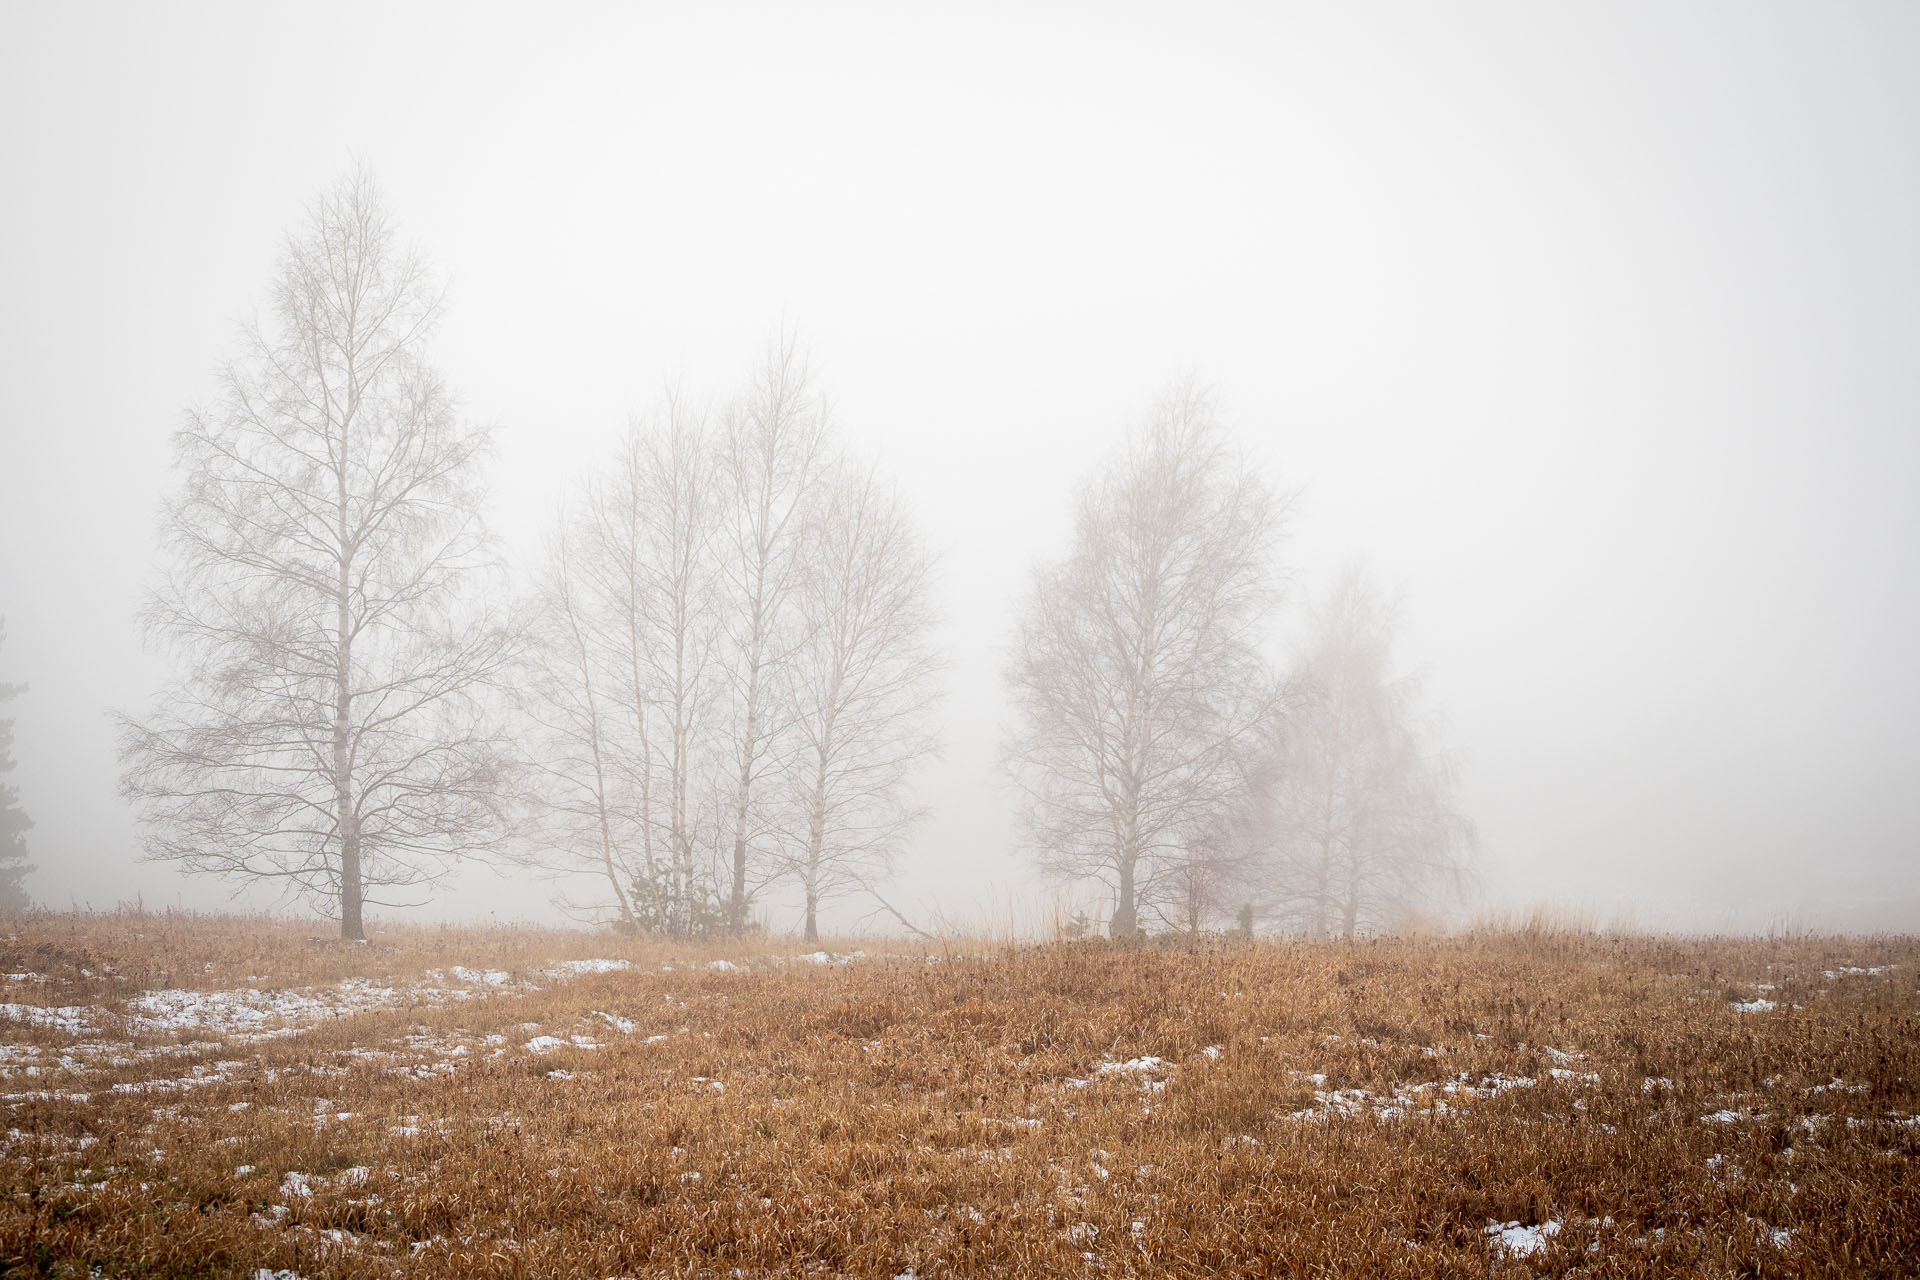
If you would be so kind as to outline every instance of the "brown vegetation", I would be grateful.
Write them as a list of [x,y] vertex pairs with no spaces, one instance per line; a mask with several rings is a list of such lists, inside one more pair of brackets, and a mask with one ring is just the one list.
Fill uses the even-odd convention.
[[[120,916],[23,918],[0,947],[6,1000],[0,1265],[26,1275],[241,1276],[283,1267],[302,1276],[943,1275],[1795,1275],[1900,1273],[1920,1254],[1914,1156],[1920,1153],[1920,945],[1905,939],[1674,940],[1534,931],[1371,943],[1230,943],[1181,950],[1087,944],[886,954],[893,942],[842,965],[760,951],[708,968],[718,954],[564,931],[387,929],[370,945],[311,944],[303,927],[224,919]],[[243,1025],[211,1015],[179,1031],[141,1021],[143,990],[286,990],[314,996]],[[626,959],[624,971],[554,974],[558,961]]]

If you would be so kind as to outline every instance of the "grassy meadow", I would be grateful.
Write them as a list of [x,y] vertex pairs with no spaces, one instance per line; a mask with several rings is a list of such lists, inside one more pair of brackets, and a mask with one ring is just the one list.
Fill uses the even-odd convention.
[[0,1271],[12,1275],[133,1277],[558,1276],[1787,1276],[1913,1274],[1920,1257],[1920,942],[1902,938],[1671,939],[1538,929],[1351,943],[1046,944],[837,940],[823,953],[768,939],[704,949],[568,931],[383,928],[369,945],[314,942],[311,926],[224,917],[43,914],[0,922]]

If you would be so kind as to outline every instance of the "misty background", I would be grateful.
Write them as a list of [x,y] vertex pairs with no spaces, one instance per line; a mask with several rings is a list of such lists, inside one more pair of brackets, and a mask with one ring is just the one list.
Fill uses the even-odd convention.
[[[919,787],[932,812],[900,862],[894,901],[959,925],[1039,924],[1054,893],[1014,844],[1011,795],[996,775],[1012,614],[1036,560],[1065,550],[1075,488],[1170,377],[1190,371],[1217,390],[1223,420],[1299,505],[1281,555],[1297,584],[1282,632],[1343,561],[1358,555],[1407,598],[1402,656],[1421,666],[1463,761],[1462,808],[1479,823],[1489,907],[1556,902],[1649,927],[1920,927],[1920,513],[1920,138],[1920,12],[1907,5],[1046,7],[975,7],[943,17],[885,6],[566,8],[13,5],[0,10],[0,613],[8,622],[0,678],[32,685],[12,707],[36,898],[49,905],[271,906],[275,896],[139,862],[107,710],[143,708],[162,674],[135,627],[175,430],[260,307],[282,239],[314,194],[358,161],[377,174],[402,230],[450,280],[447,318],[430,351],[472,418],[499,424],[490,517],[518,571],[529,568],[568,488],[670,380],[722,392],[784,323],[800,332],[844,434],[899,482],[939,555],[944,754]],[[478,869],[413,917],[559,918],[521,884]]]

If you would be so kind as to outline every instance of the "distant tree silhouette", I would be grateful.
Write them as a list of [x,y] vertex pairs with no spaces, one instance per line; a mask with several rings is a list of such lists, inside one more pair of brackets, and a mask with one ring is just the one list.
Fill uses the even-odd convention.
[[[19,803],[17,788],[9,783],[0,783],[0,911],[24,910],[32,904],[24,886],[25,877],[36,868],[27,861],[28,853],[26,834],[34,825]],[[0,775],[10,773],[17,765],[12,755],[13,723],[12,717],[0,718]],[[0,703],[8,702],[26,691],[27,686],[0,682]],[[5,634],[4,619],[0,619],[0,648],[4,648]]]
[[1275,705],[1276,683],[1260,652],[1261,630],[1276,599],[1273,548],[1287,503],[1234,452],[1207,396],[1188,384],[1167,392],[1154,413],[1080,493],[1071,545],[1063,562],[1039,567],[1021,610],[1008,680],[1020,720],[1007,746],[1008,765],[1023,795],[1022,821],[1042,868],[1066,879],[1100,878],[1115,895],[1110,931],[1121,938],[1139,932],[1148,914],[1169,922],[1224,906],[1205,893],[1219,846],[1207,834],[1243,786],[1246,752]]
[[1455,807],[1453,762],[1437,743],[1438,723],[1421,711],[1419,678],[1395,671],[1394,656],[1400,613],[1358,566],[1348,566],[1315,610],[1311,639],[1292,676],[1288,709],[1271,723],[1268,746],[1252,770],[1257,780],[1234,823],[1241,850],[1250,857],[1265,918],[1287,931],[1322,937],[1393,927],[1460,899],[1470,886],[1475,828]]

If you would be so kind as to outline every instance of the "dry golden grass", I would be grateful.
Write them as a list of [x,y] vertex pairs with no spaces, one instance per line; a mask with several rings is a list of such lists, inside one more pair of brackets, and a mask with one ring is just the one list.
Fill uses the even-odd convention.
[[[1346,945],[1222,943],[1191,949],[1064,945],[927,955],[882,942],[845,966],[776,961],[779,943],[737,951],[738,971],[705,967],[719,954],[569,932],[390,929],[368,947],[310,944],[305,929],[242,919],[137,917],[34,917],[1,927],[0,970],[46,977],[6,981],[0,1000],[93,1012],[85,1031],[6,1020],[0,1263],[23,1275],[240,1276],[282,1267],[303,1276],[948,1275],[1911,1275],[1920,1256],[1915,1083],[1920,1081],[1920,943],[1907,939],[1671,940],[1538,930]],[[379,1007],[316,1018],[295,1035],[165,1029],[126,1020],[142,990],[273,988],[342,992]],[[631,968],[562,980],[541,970],[589,956],[625,959]],[[1533,1253],[1510,1251],[1487,1228],[1555,1224]],[[505,971],[495,984],[430,976],[453,965]]]

